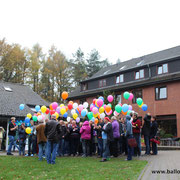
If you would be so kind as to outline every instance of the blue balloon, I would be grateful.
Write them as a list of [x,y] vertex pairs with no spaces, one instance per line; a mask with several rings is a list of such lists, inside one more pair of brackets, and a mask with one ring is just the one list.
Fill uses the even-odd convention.
[[146,104],[143,104],[141,108],[142,108],[143,111],[147,111],[148,107]]
[[94,123],[95,117],[92,117],[92,119],[91,119]]
[[104,99],[101,95],[98,99],[102,99],[104,102]]
[[24,109],[24,104],[20,104],[19,109],[22,110]]
[[63,117],[66,118],[67,118],[68,114],[67,112],[65,113],[64,113]]
[[76,108],[76,113],[79,114],[79,112]]
[[129,110],[129,106],[127,104],[123,104],[122,109],[123,112],[127,112]]
[[86,115],[87,114],[85,109],[84,108],[81,112],[81,116],[85,117]]
[[28,123],[30,123],[30,118],[26,117],[25,120],[26,125]]
[[40,111],[40,107],[41,106],[37,105],[36,104],[35,109],[37,112]]

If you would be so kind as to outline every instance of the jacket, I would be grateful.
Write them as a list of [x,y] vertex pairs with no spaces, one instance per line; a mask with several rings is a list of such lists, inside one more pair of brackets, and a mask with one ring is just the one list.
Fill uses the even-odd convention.
[[[95,130],[97,134],[97,138],[102,139],[102,131],[99,129],[95,128]],[[104,125],[104,123],[98,123],[97,126],[101,126],[101,129]]]
[[136,127],[134,128],[133,126],[133,134],[138,134],[136,133],[140,134],[141,125],[141,121],[139,119],[135,119],[132,121],[132,125]]
[[101,130],[105,132],[107,135],[107,140],[109,141],[113,141],[113,135],[112,124],[109,122],[108,122],[105,129],[102,128]]
[[25,140],[26,138],[26,134],[25,130],[20,127],[18,131],[19,139],[20,140]]
[[114,120],[112,123],[113,137],[115,138],[119,138],[120,136],[119,128],[119,124],[117,120]]
[[45,125],[43,124],[41,124],[36,127],[37,135],[37,141],[38,145],[40,143],[42,143],[47,141],[47,139],[44,132],[45,130]]
[[146,114],[144,118],[144,123],[142,131],[143,135],[150,136],[150,131],[151,127],[150,126],[151,116],[150,116]]
[[80,130],[81,138],[82,139],[90,140],[91,138],[91,127],[89,126],[89,122],[87,121],[86,120],[83,124],[83,125]]
[[124,131],[124,127],[125,125],[123,123],[119,122],[119,127],[120,137],[121,135],[124,136],[125,135]]
[[157,135],[158,127],[157,121],[153,121],[151,125],[150,138],[153,138]]
[[126,115],[126,131],[125,136],[128,137],[132,135],[133,135],[132,129],[132,125],[130,121],[131,119],[132,118],[128,115]]
[[75,125],[77,126],[73,128],[71,125],[69,128],[70,134],[70,138],[75,138],[75,139],[80,137],[79,130],[80,132],[79,126]]
[[45,136],[46,136],[48,141],[52,141],[56,143],[59,141],[59,134],[61,133],[60,124],[55,120],[51,120],[46,123],[44,133],[45,131]]

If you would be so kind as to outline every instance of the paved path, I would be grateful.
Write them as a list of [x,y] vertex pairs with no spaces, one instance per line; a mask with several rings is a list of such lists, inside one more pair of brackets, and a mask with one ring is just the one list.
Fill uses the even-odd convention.
[[[154,156],[153,155],[149,156],[142,156],[140,159],[149,161],[148,162],[148,164],[145,168],[141,175],[143,175],[138,179],[143,180],[180,180],[180,151],[176,150],[177,151],[160,151],[159,150],[158,155]],[[157,173],[153,174],[152,171],[160,171]],[[169,173],[169,175],[167,170],[168,170],[174,173]],[[164,172],[159,172],[162,171]]]

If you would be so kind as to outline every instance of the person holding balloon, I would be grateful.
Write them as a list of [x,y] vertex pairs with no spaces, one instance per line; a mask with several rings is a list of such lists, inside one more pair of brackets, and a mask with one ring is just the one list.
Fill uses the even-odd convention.
[[19,156],[21,156],[21,152],[24,157],[25,153],[25,150],[26,138],[25,125],[26,124],[22,123],[18,130],[19,142]]

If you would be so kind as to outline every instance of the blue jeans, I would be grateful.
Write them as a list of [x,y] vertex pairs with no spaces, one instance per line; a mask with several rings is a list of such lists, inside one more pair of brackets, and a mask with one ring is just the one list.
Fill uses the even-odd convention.
[[14,152],[16,147],[19,151],[19,146],[17,144],[15,139],[14,141],[13,150]]
[[110,156],[109,145],[109,143],[107,139],[103,139],[103,158],[106,159]]
[[43,159],[43,155],[45,150],[45,157],[47,153],[46,152],[46,143],[44,142],[45,143],[40,143],[38,144],[39,150],[38,156],[40,161],[44,160]]
[[31,153],[33,154],[36,154],[36,137],[32,137],[32,135],[30,135],[28,139],[28,154],[30,157]]
[[69,140],[64,140],[64,154],[70,154],[70,146],[69,143],[70,145]]
[[25,154],[25,146],[26,140],[22,139],[20,139],[19,142],[19,155],[21,155],[21,151],[24,156]]
[[83,155],[85,156],[89,156],[90,154],[90,140],[82,139],[82,143]]
[[146,150],[145,154],[149,155],[150,153],[150,136],[144,135],[144,139],[146,148]]
[[137,147],[134,148],[135,151],[134,152],[135,154],[133,155],[137,155],[140,156],[141,154],[141,137],[140,133],[134,133],[133,135],[136,140],[137,144]]
[[65,149],[64,151],[65,147],[64,148],[65,144],[64,139],[60,139],[59,144],[58,142],[57,153],[59,156],[64,156],[65,152],[64,154]]
[[98,155],[102,157],[103,153],[103,139],[101,138],[96,139],[98,140]]
[[51,141],[47,141],[47,163],[50,164],[55,164],[56,155],[58,143],[53,142]]
[[127,154],[128,152],[127,156],[127,160],[132,160],[132,155],[133,149],[130,145],[129,147],[128,140],[129,139],[133,138],[131,137],[133,136],[128,136],[127,139],[127,152],[128,150]]
[[14,136],[9,135],[8,138],[9,136],[9,144],[7,153],[11,153],[12,146],[14,145]]
[[152,151],[154,155],[157,155],[158,151],[157,153],[157,144],[154,142],[152,142]]

